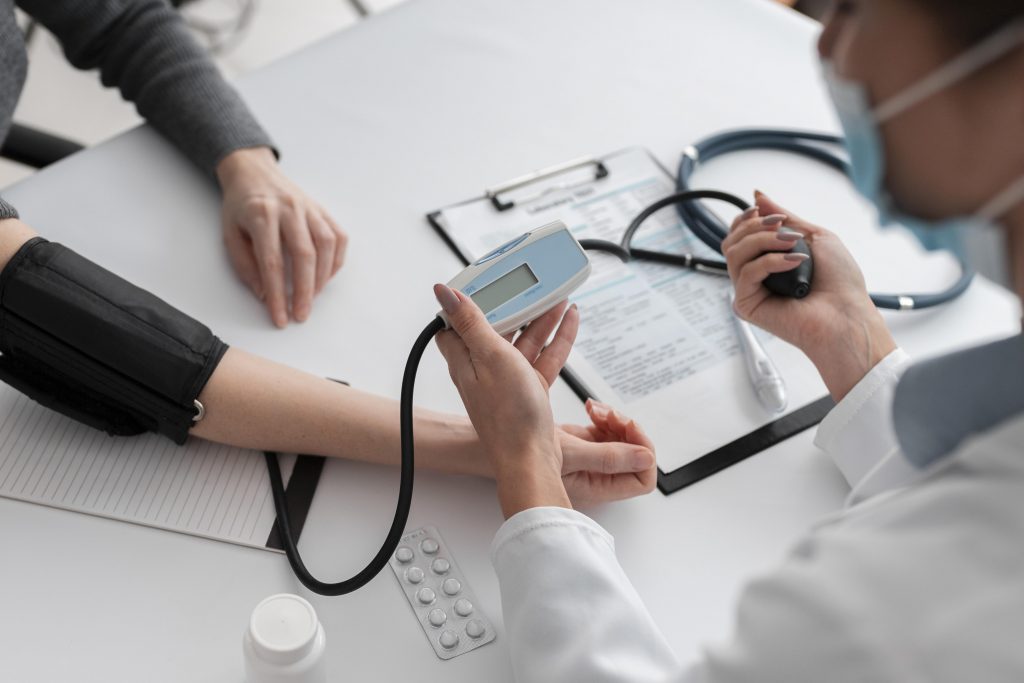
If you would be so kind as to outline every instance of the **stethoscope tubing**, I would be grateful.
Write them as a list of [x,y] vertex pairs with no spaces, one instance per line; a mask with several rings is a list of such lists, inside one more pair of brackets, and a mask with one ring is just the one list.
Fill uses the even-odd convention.
[[[661,209],[674,205],[681,221],[701,242],[720,255],[722,242],[728,234],[728,227],[699,200],[712,199],[730,203],[742,211],[750,207],[746,201],[730,193],[714,190],[692,189],[691,180],[700,164],[727,153],[757,149],[772,149],[800,155],[822,163],[849,176],[849,162],[830,148],[843,145],[843,138],[834,135],[809,131],[778,129],[740,129],[718,133],[686,149],[680,161],[676,181],[676,192],[645,207],[631,222],[619,243],[603,240],[585,239],[580,242],[584,248],[603,251],[614,255],[624,262],[635,260],[653,262],[723,275],[728,273],[725,262],[696,256],[692,254],[676,254],[632,247],[632,242],[638,230],[649,217]],[[929,293],[870,293],[871,300],[878,308],[903,311],[931,308],[948,303],[960,296],[969,288],[975,274],[961,259],[961,273],[956,282],[944,291]]]

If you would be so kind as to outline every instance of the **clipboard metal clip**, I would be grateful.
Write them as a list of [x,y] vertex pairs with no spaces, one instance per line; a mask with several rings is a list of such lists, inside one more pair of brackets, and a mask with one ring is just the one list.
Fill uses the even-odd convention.
[[545,188],[544,190],[528,196],[519,198],[518,202],[528,202],[539,198],[553,191],[566,190],[585,185],[608,176],[609,172],[603,161],[590,157],[584,157],[558,165],[535,171],[484,191],[486,196],[497,211],[506,211],[516,206],[516,200],[503,200],[501,196],[513,190],[524,187],[545,179],[564,174],[571,171],[592,166],[595,170],[593,178],[573,183],[565,183]]

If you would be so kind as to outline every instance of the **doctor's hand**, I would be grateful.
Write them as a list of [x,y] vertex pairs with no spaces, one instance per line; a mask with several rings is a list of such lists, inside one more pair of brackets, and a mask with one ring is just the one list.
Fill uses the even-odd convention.
[[279,328],[287,325],[290,315],[295,321],[304,322],[311,313],[313,298],[343,265],[348,238],[323,207],[312,200],[283,174],[270,148],[261,147],[234,151],[218,164],[216,173],[223,192],[222,218],[224,242],[231,262],[239,277],[266,306],[273,322]]
[[[524,509],[541,506],[572,507],[561,478],[563,455],[556,433],[547,392],[567,357],[578,328],[579,316],[574,306],[561,321],[564,304],[537,319],[522,333],[514,346],[495,332],[475,303],[462,293],[439,284],[433,290],[454,329],[437,334],[437,343],[483,447],[491,460],[498,487],[499,500],[506,519]],[[557,325],[558,330],[548,347],[543,345]]]
[[567,358],[579,326],[578,310],[562,305],[543,315],[526,328],[512,344],[495,333],[476,304],[463,294],[438,284],[433,288],[454,329],[438,334],[438,344],[483,447],[491,461],[503,512],[507,518],[524,509],[541,506],[571,507],[575,498],[581,505],[624,497],[649,490],[653,483],[654,455],[643,432],[620,417],[592,406],[592,427],[555,428],[547,392]]
[[[737,217],[722,245],[736,292],[735,311],[741,317],[800,348],[816,366],[835,400],[841,400],[871,368],[897,347],[882,317],[870,300],[862,273],[851,255],[834,233],[800,219],[758,191],[755,195],[755,206]],[[763,282],[770,274],[788,271],[800,265],[799,254],[773,253],[791,250],[795,242],[778,230],[783,226],[801,233],[809,246],[815,263],[811,293],[804,299],[776,296],[763,286]]]

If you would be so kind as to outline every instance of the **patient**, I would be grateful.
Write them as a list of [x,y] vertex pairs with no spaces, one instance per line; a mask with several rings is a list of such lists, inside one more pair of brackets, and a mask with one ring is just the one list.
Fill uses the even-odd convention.
[[[353,389],[229,347],[218,359],[213,357],[214,369],[196,397],[205,413],[187,432],[197,437],[245,448],[336,456],[385,464],[398,464],[400,449],[398,402]],[[592,401],[587,407],[592,423],[586,426],[564,425],[555,432],[564,455],[561,478],[574,504],[584,506],[633,496],[651,491],[657,476],[652,443],[634,423]],[[494,478],[494,465],[468,418],[422,410],[415,411],[417,466],[433,470]],[[561,330],[550,346],[557,351],[578,327],[578,312],[561,307],[538,319],[522,333],[516,343],[520,350],[542,365],[546,356],[544,343],[562,319]],[[0,300],[6,307],[11,271],[7,262],[37,233],[19,219],[0,220]],[[0,318],[0,350],[11,360],[6,328]],[[551,369],[552,381],[561,364],[556,362]],[[102,339],[105,344],[117,345],[117,338]]]

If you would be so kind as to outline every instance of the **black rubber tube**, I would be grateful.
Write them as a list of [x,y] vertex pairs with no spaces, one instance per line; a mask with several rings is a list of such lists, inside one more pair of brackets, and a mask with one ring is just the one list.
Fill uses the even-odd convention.
[[284,485],[276,454],[265,453],[277,517],[278,527],[287,558],[296,576],[303,585],[311,591],[326,596],[339,596],[355,591],[373,579],[387,564],[398,545],[406,526],[411,505],[414,476],[413,395],[416,375],[421,358],[426,347],[437,333],[445,328],[445,324],[438,316],[420,334],[410,352],[404,372],[400,404],[401,457],[399,494],[394,519],[385,541],[373,559],[358,573],[349,579],[334,583],[326,583],[313,577],[302,560],[292,533],[286,502]]

